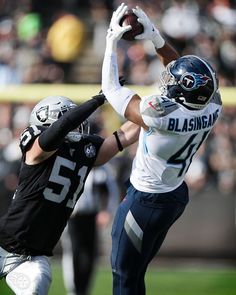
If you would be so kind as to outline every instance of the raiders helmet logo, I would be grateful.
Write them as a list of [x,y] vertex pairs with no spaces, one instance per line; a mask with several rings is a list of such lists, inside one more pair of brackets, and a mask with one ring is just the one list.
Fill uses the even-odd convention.
[[84,148],[85,155],[89,158],[91,158],[95,156],[96,154],[96,149],[94,145],[90,143],[91,144],[86,145]]
[[192,72],[190,73],[186,73],[181,76],[180,81],[180,85],[183,89],[187,91],[191,91],[196,89],[207,84],[210,79],[211,81],[211,78],[205,75],[199,74],[197,74]]
[[41,122],[43,123],[48,119],[49,111],[49,107],[48,105],[46,106],[41,107],[38,111],[37,109],[36,115],[37,119]]

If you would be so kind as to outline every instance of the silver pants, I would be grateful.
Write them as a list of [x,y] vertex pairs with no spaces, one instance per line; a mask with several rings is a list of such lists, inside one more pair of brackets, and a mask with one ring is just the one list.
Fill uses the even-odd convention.
[[10,253],[5,250],[1,247],[0,248],[0,279],[5,276],[11,271],[22,263],[26,261],[31,259],[31,257],[29,256],[16,254],[14,253]]

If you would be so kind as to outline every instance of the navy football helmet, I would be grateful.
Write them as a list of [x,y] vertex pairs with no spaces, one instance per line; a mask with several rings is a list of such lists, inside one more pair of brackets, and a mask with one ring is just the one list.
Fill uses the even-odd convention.
[[163,94],[190,109],[196,109],[198,110],[204,108],[210,100],[214,95],[218,88],[218,82],[214,71],[208,62],[201,58],[193,55],[186,55],[168,64],[165,71],[163,72],[161,80],[162,83],[161,88]]

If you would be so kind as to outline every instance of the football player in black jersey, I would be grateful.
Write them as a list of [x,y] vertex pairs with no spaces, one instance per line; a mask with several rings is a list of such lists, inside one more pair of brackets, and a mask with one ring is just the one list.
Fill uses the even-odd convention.
[[104,103],[105,99],[104,94],[100,94],[78,106],[69,99],[61,96],[51,96],[44,99],[36,105],[32,111],[29,122],[29,126],[22,134],[20,141],[20,147],[22,151],[22,160],[19,175],[19,182],[8,211],[2,218],[0,222],[0,277],[6,277],[7,283],[16,294],[27,295],[32,294],[47,295],[51,280],[51,269],[48,257],[52,255],[53,250],[61,235],[73,210],[76,202],[83,191],[85,181],[92,167],[103,164],[109,160],[121,150],[137,140],[139,132],[139,127],[131,122],[126,122],[111,136],[104,139],[98,136],[85,134],[86,120],[96,109]]

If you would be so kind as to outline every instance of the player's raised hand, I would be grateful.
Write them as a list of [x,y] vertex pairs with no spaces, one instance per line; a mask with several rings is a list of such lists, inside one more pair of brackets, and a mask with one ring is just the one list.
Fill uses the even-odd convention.
[[126,26],[120,26],[120,21],[122,17],[123,17],[127,10],[127,4],[126,6],[123,2],[113,13],[110,23],[109,28],[107,32],[107,38],[106,36],[107,42],[112,41],[116,41],[120,40],[123,34],[128,31],[131,30],[132,27],[130,25]]
[[99,104],[100,105],[104,104],[106,101],[107,101],[105,96],[102,92],[98,94],[91,97],[95,99],[96,99],[96,100]]
[[140,7],[136,6],[137,7],[133,9],[133,12],[137,15],[138,19],[138,21],[142,24],[144,28],[144,32],[143,33],[136,36],[135,38],[136,40],[140,40],[144,39],[151,40],[156,48],[160,48],[164,46],[165,42],[165,41],[160,34],[159,30],[157,29],[146,14]]

